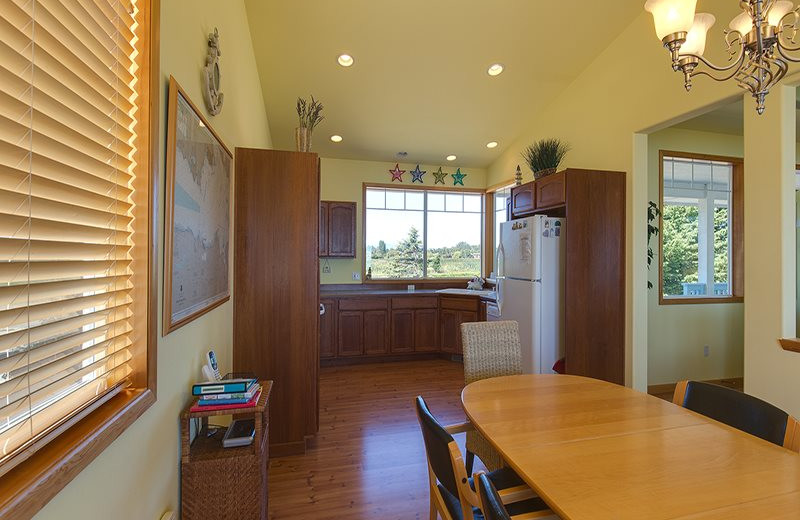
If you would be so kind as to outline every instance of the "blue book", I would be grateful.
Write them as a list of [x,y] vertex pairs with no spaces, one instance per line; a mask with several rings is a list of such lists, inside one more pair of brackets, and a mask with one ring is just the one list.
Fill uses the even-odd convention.
[[247,392],[251,386],[257,383],[257,379],[251,379],[234,379],[217,381],[194,384],[192,388],[192,395],[199,396],[211,394],[215,394]]
[[232,404],[245,404],[249,402],[251,398],[250,399],[244,398],[238,399],[199,399],[197,403],[201,406],[229,405]]

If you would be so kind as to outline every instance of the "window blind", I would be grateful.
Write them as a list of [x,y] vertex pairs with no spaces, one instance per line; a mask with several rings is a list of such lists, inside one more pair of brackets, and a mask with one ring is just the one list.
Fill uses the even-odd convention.
[[26,454],[128,383],[135,344],[132,339],[133,239],[136,230],[134,182],[137,172],[137,105],[140,62],[139,12],[136,0],[0,0],[0,475]]

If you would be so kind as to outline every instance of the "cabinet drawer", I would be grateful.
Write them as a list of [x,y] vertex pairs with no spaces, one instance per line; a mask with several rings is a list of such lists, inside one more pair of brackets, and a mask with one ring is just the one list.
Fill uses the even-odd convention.
[[564,174],[560,173],[545,177],[538,180],[534,183],[536,194],[536,209],[548,208],[565,204],[566,186],[566,179]]
[[472,311],[477,312],[479,308],[479,299],[476,297],[456,298],[452,297],[441,297],[440,304],[442,309]]
[[388,299],[384,298],[340,298],[338,305],[339,310],[388,310]]
[[391,300],[392,309],[437,309],[437,296],[402,296],[400,297],[393,297]]

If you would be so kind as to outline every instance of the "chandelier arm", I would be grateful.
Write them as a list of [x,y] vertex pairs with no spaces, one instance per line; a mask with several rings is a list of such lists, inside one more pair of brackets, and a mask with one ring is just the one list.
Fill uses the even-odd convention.
[[796,52],[800,51],[800,46],[794,48],[788,47],[783,46],[779,41],[776,47],[781,57],[788,61],[795,63],[800,63],[800,57],[794,57],[787,54],[790,52]]
[[714,80],[720,82],[728,81],[740,73],[744,64],[744,54],[740,54],[739,58],[733,63],[730,66],[723,68],[716,67],[705,59],[699,56],[695,56],[703,63],[716,72],[726,72],[730,71],[730,73],[724,76],[717,77],[710,72],[702,69],[695,69],[691,72],[690,77],[702,75],[709,77]]
[[688,57],[695,58],[708,67],[713,70],[717,72],[725,72],[736,69],[737,70],[740,68],[744,60],[745,55],[744,52],[744,47],[740,52],[738,57],[730,65],[723,67],[716,66],[707,59],[702,56],[694,54],[689,54],[681,55],[681,57]]

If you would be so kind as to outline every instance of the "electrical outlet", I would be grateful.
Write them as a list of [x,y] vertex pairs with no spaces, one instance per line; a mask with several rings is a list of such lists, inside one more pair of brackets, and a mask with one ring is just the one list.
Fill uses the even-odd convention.
[[361,279],[361,273],[359,272],[352,272],[352,280],[355,281],[360,281]]
[[703,348],[703,351],[704,357],[709,357],[710,353],[710,349],[709,345],[705,345]]
[[331,269],[330,266],[326,264],[326,265],[323,266],[322,271],[325,274],[329,274],[331,273]]

